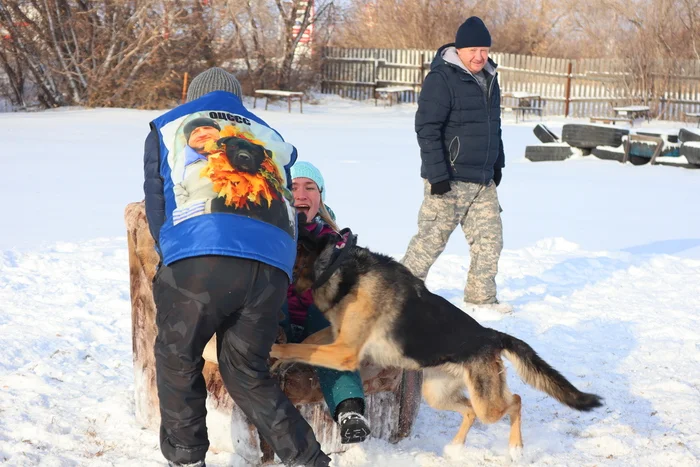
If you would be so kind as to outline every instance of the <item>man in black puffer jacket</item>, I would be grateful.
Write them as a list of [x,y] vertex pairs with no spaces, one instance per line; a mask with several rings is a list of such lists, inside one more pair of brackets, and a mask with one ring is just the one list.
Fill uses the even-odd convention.
[[431,70],[425,79],[420,96],[415,121],[415,126],[422,159],[421,175],[425,180],[425,197],[419,213],[418,232],[412,239],[402,261],[418,278],[425,279],[430,268],[445,247],[450,235],[457,225],[461,225],[470,246],[471,261],[464,298],[467,308],[489,308],[511,313],[512,307],[497,301],[495,277],[503,244],[500,211],[496,188],[500,184],[504,162],[504,153],[501,135],[500,94],[495,63],[488,58],[491,36],[483,21],[477,17],[470,17],[458,29],[455,42],[439,49],[431,65]]

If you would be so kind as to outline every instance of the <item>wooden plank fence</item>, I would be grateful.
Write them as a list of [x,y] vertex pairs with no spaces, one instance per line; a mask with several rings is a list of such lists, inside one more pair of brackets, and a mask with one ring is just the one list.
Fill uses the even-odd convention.
[[[604,59],[581,59],[577,60],[498,53],[492,53],[491,58],[498,64],[499,80],[503,93],[520,91],[541,95],[544,114],[579,117],[600,116],[613,116],[613,105],[645,104],[651,106],[651,113],[655,118],[680,121],[685,120],[685,112],[700,112],[700,61],[679,61],[657,64],[658,71],[639,76],[632,73],[630,64],[624,60]],[[322,91],[356,99],[373,99],[375,88],[390,85],[412,86],[416,93],[404,93],[402,100],[413,99],[419,90],[435,54],[433,50],[359,49],[328,47],[323,50]],[[503,105],[516,105],[505,97]]]

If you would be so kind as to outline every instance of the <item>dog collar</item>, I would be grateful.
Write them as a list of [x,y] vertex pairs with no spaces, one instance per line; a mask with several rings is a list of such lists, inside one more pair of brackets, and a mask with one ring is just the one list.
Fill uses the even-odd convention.
[[315,280],[311,287],[312,290],[319,288],[327,282],[335,271],[336,272],[348,256],[351,250],[357,243],[357,235],[353,234],[350,229],[344,229],[340,232],[341,236],[341,239],[335,246],[329,267]]

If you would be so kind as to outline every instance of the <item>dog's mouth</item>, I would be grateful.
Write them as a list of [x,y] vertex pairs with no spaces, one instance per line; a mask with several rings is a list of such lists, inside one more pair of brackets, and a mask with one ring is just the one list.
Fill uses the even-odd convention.
[[303,213],[306,217],[308,220],[308,214],[310,209],[310,205],[301,203],[303,204],[296,204],[295,207],[297,213]]
[[254,166],[254,161],[253,157],[250,153],[243,151],[239,151],[236,155],[236,164],[239,169],[252,173],[255,173]]

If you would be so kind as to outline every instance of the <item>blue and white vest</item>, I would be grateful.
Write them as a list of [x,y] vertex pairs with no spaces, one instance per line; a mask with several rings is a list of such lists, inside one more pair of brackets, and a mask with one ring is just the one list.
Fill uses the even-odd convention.
[[291,200],[289,169],[296,160],[296,149],[259,118],[248,111],[237,96],[223,91],[216,91],[178,107],[155,119],[151,124],[157,129],[160,142],[160,174],[163,180],[165,207],[165,221],[159,233],[159,246],[165,265],[183,258],[206,255],[220,255],[246,258],[260,261],[282,269],[291,277],[296,254],[296,216]]

